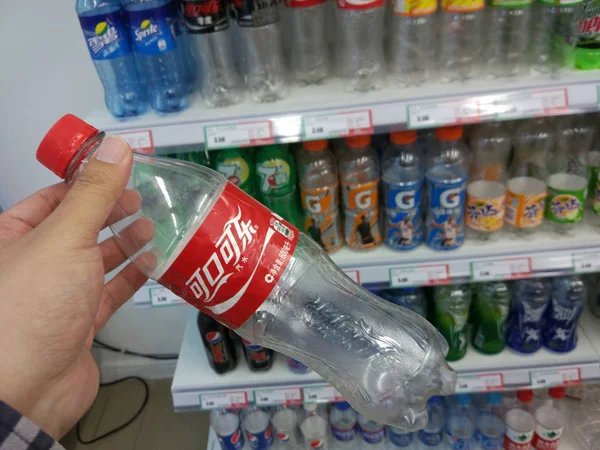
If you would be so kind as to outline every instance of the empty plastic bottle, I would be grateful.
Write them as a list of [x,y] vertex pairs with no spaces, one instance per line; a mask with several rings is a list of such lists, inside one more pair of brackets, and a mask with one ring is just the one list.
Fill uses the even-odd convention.
[[200,92],[205,103],[211,107],[219,107],[239,103],[243,98],[241,79],[236,70],[234,54],[234,42],[232,36],[232,31],[229,25],[227,4],[226,0],[184,0],[183,5],[185,24],[197,57],[197,71],[201,74],[199,78]]
[[[412,430],[422,428],[427,421],[426,402],[431,395],[453,392],[456,375],[443,359],[448,346],[433,326],[417,315],[384,301],[352,281],[337,267],[314,241],[209,168],[135,153],[129,189],[117,203],[115,221],[111,226],[124,253],[130,257],[141,271],[251,342],[286,354],[309,366],[332,384],[355,409],[380,422]],[[117,144],[94,128],[69,114],[61,119],[49,132],[40,145],[37,155],[39,161],[59,176],[73,182],[82,171],[93,170],[96,155],[102,155],[104,146]]]
[[418,445],[415,449],[422,450],[441,450],[445,449],[444,438],[445,421],[446,423],[444,407],[440,397],[436,396],[432,396],[427,403],[428,417],[428,423],[424,428],[416,433],[417,437]]
[[139,77],[127,29],[126,21],[119,0],[77,0],[76,9],[87,46],[105,91],[105,102],[110,113],[117,117],[128,117],[143,114],[147,109],[145,89]]
[[389,66],[388,71],[398,86],[419,85],[428,81],[431,76],[431,71],[436,60],[437,36],[437,0],[420,0],[416,1],[404,0],[394,0],[393,12],[390,16],[390,29],[388,39],[388,52]]
[[222,410],[212,410],[210,414],[210,422],[211,426],[216,432],[222,450],[237,450],[248,449],[241,426],[240,416],[233,410],[224,409]]
[[126,12],[129,31],[140,74],[147,86],[149,102],[154,109],[161,112],[175,112],[185,109],[189,103],[190,90],[187,63],[177,45],[183,45],[182,41],[178,41],[171,28],[171,24],[179,20],[176,15],[176,11],[170,4],[169,0],[120,0]]
[[501,411],[502,399],[502,395],[497,392],[487,394],[488,406],[478,413],[476,419],[477,435],[479,447],[483,450],[502,450],[504,441],[505,427]]
[[477,66],[482,56],[482,45],[484,33],[484,0],[474,0],[467,2],[459,0],[442,0],[440,43],[440,67],[442,82],[464,81],[474,77],[477,72]]
[[377,422],[367,418],[360,413],[358,416],[358,429],[359,435],[362,439],[362,444],[361,448],[367,450],[383,450],[385,447],[385,428],[383,424]]
[[406,132],[398,132],[390,134],[391,144],[384,151],[381,164],[382,170],[383,193],[385,206],[385,243],[392,248],[399,250],[408,250],[413,249],[424,241],[424,232],[422,210],[422,204],[425,166],[423,156],[420,150],[416,145],[416,132],[411,130]]
[[333,28],[332,24],[327,22],[327,9],[326,0],[285,0],[289,15],[291,52],[290,57],[291,69],[294,80],[302,84],[313,84],[320,83],[328,77],[330,68],[330,61],[329,50],[326,33],[329,27]]
[[336,39],[334,53],[336,60],[336,71],[344,80],[346,90],[353,91],[367,91],[379,89],[383,86],[385,71],[384,47],[383,40],[384,18],[385,9],[383,0],[337,0],[336,25],[335,23]]
[[348,402],[335,402],[331,409],[329,418],[330,422],[331,433],[333,437],[333,450],[354,450],[356,441],[356,435],[357,415]]
[[456,396],[456,405],[448,412],[446,427],[446,442],[450,450],[470,450],[474,449],[475,435],[476,429],[474,412],[471,403],[471,396],[468,394],[460,394]]
[[242,59],[243,71],[246,83],[252,99],[257,102],[272,102],[283,98],[287,93],[287,87],[283,49],[283,36],[281,28],[281,0],[269,0],[258,2],[251,0],[241,0],[233,3],[233,10],[236,17],[238,27],[237,32],[238,56]]

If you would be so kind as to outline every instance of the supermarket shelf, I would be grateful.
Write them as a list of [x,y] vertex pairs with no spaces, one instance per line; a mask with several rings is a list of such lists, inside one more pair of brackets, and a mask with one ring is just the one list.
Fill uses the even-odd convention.
[[[225,375],[216,375],[209,366],[195,321],[195,314],[192,314],[187,324],[172,387],[174,410],[207,409],[232,402],[241,406],[258,398],[268,397],[263,404],[278,403],[283,396],[289,399],[326,402],[336,399],[338,394],[316,374],[297,375],[289,371],[284,357],[279,354],[268,374],[250,372],[242,358],[235,370]],[[598,353],[590,341],[586,332],[580,326],[578,347],[568,354],[556,354],[543,349],[532,355],[520,355],[507,349],[498,355],[483,355],[470,348],[465,358],[452,364],[458,373],[457,392],[483,392],[493,390],[511,390],[517,387],[531,386],[541,388],[560,383],[557,378],[567,385],[600,380],[600,365]],[[582,324],[600,335],[600,320],[593,317],[586,310]],[[273,390],[281,392],[277,396]]]
[[[180,113],[168,115],[152,113],[139,117],[123,120],[113,118],[102,105],[88,115],[85,119],[98,128],[111,133],[126,133],[151,130],[152,147],[205,143],[205,128],[233,124],[233,128],[222,129],[221,143],[235,141],[231,146],[241,146],[237,125],[250,122],[267,122],[271,130],[268,137],[276,142],[296,142],[301,140],[341,136],[351,134],[381,133],[408,128],[428,128],[456,123],[466,123],[598,111],[598,72],[573,72],[556,79],[531,76],[502,80],[476,80],[461,84],[429,84],[418,88],[404,89],[388,87],[379,91],[362,94],[343,92],[341,79],[332,79],[323,85],[306,87],[292,86],[289,97],[279,102],[264,104],[256,104],[247,99],[241,104],[227,108],[207,109],[198,95],[194,97],[190,108]],[[364,124],[365,116],[350,114],[357,112],[370,112],[370,123]],[[320,125],[313,130],[314,122]],[[245,145],[257,145],[248,141]]]

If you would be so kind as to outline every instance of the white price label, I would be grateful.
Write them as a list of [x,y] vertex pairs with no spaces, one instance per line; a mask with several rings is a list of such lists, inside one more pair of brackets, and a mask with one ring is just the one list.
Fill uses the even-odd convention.
[[501,280],[522,278],[531,276],[532,271],[531,266],[531,260],[528,256],[524,258],[515,258],[499,260],[494,260],[475,262],[471,262],[471,281],[477,281]]
[[247,396],[245,392],[224,392],[226,393],[204,394],[200,395],[201,404],[200,405],[202,409],[232,408],[243,408],[248,406]]
[[308,116],[303,118],[303,131],[305,140],[312,140],[337,137],[346,137],[356,135],[369,134],[373,133],[372,115],[370,110],[358,111],[316,116]]
[[205,144],[208,149],[215,149],[262,145],[274,144],[274,138],[272,125],[270,121],[258,121],[256,122],[251,122],[210,126],[205,126]]
[[591,253],[572,254],[573,262],[573,268],[576,273],[599,272],[600,270],[600,252],[595,252]]
[[509,95],[504,100],[495,101],[499,109],[497,118],[506,119],[511,119],[541,116],[567,110],[568,108],[568,99],[566,89],[558,89],[541,91],[521,92],[517,95]]
[[504,388],[503,375],[499,373],[490,374],[467,376],[459,376],[457,379],[456,392],[484,392],[488,391],[501,390]]
[[303,388],[303,396],[304,402],[309,403],[316,403],[327,402],[342,401],[344,400],[340,393],[336,389],[331,386],[320,386],[318,387],[311,387]]
[[152,130],[142,130],[144,131],[128,132],[120,133],[119,136],[125,140],[129,145],[133,151],[137,153],[150,154],[154,154],[154,146],[152,134]]
[[562,386],[577,385],[581,384],[581,372],[579,368],[575,367],[576,368],[556,369],[550,369],[530,372],[530,385],[534,388],[540,388],[554,386]]
[[358,270],[343,270],[345,274],[355,282],[355,283],[360,284],[360,274]]
[[166,288],[161,286],[159,287],[149,288],[150,299],[152,307],[159,306],[164,306],[180,304],[186,303],[183,299],[179,297]]
[[460,100],[448,102],[409,105],[407,113],[408,121],[408,129],[429,128],[427,127],[450,125],[464,123],[480,122],[481,117],[479,105],[476,101],[469,101]]
[[302,393],[300,388],[290,388],[286,389],[258,390],[254,392],[255,403],[259,406],[272,405],[293,405],[302,403]]
[[448,265],[444,264],[438,265],[429,265],[415,266],[399,267],[390,269],[390,286],[394,288],[396,287],[413,286],[425,286],[449,283],[450,281]]

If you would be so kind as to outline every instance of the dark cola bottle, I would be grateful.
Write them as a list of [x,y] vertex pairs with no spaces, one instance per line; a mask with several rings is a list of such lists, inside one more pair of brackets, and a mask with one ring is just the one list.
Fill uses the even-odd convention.
[[237,355],[234,342],[229,333],[229,329],[209,316],[199,312],[197,321],[199,330],[206,352],[208,360],[215,373],[222,374],[235,369],[237,362]]

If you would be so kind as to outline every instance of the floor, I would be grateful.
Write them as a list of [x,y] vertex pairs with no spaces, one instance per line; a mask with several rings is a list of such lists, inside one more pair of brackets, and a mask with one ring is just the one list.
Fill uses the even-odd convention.
[[[141,416],[126,428],[98,442],[87,445],[79,443],[74,430],[60,442],[68,450],[206,450],[209,425],[208,413],[202,412],[174,413],[170,388],[172,379],[164,380],[148,380],[150,391],[149,401]],[[142,385],[136,381],[128,381],[118,385],[101,388],[95,403],[87,414],[81,421],[81,435],[84,440],[90,440],[119,426],[133,416],[143,400],[144,392]]]

